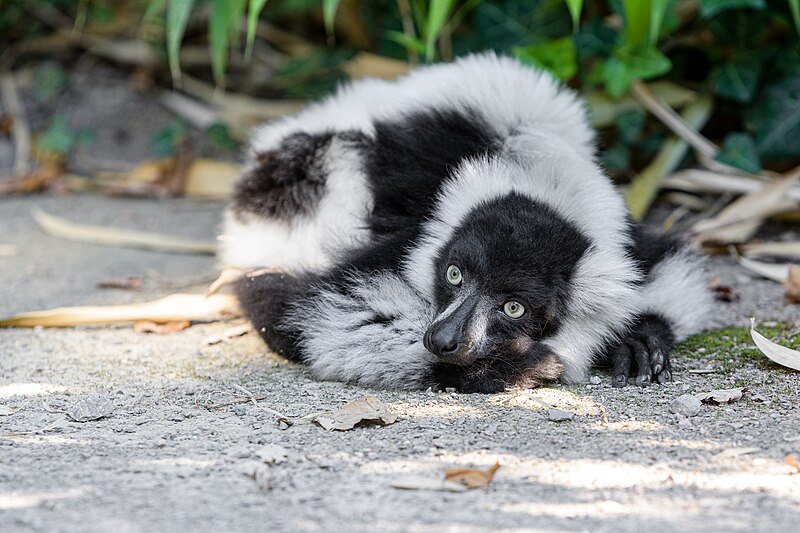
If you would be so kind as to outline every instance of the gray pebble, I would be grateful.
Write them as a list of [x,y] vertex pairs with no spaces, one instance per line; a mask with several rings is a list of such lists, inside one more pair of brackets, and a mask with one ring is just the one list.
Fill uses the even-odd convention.
[[693,395],[688,394],[684,394],[675,399],[670,406],[670,412],[688,417],[696,416],[700,411],[702,407],[701,401]]

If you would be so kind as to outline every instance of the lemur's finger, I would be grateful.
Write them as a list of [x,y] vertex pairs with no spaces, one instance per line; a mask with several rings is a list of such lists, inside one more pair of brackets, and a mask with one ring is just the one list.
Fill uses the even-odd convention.
[[612,361],[613,367],[612,374],[613,378],[612,385],[614,387],[626,387],[632,364],[632,355],[629,347],[624,343],[623,343],[617,346],[612,355]]
[[650,384],[651,380],[650,354],[647,346],[643,343],[634,339],[630,339],[628,343],[634,355],[637,366],[637,374],[635,380],[636,386],[645,386]]
[[648,336],[645,341],[650,355],[649,365],[652,370],[652,376],[658,376],[665,367],[665,363],[667,355],[662,342],[657,338],[652,336]]
[[671,363],[666,355],[663,369],[656,377],[659,384],[665,384],[669,383],[673,381],[671,370]]

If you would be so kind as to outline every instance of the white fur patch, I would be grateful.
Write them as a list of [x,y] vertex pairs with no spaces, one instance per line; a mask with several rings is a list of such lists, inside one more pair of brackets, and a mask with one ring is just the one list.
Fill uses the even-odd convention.
[[709,281],[703,258],[687,249],[684,249],[656,264],[642,290],[642,313],[656,313],[668,320],[678,341],[685,340],[688,336],[701,331],[708,327],[712,310],[714,306],[714,298],[709,288]]
[[[356,292],[350,296],[334,289],[322,289],[313,297],[291,310],[285,322],[292,327],[300,329],[302,347],[312,374],[319,379],[351,382],[366,386],[409,389],[421,387],[436,358],[423,347],[423,336],[433,317],[433,306],[414,291],[399,277],[389,272],[351,280]],[[387,319],[375,321],[376,314]]]
[[299,216],[290,221],[266,218],[250,213],[226,212],[223,233],[219,238],[220,244],[219,256],[224,266],[243,268],[278,267],[288,270],[314,270],[328,267],[339,252],[353,248],[368,241],[369,233],[365,221],[372,208],[372,195],[368,188],[361,155],[357,149],[338,137],[333,138],[325,156],[323,166],[326,176],[324,193],[312,216]]

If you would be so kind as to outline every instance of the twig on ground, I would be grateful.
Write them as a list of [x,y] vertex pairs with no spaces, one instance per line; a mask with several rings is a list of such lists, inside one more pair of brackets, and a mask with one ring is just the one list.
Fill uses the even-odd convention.
[[17,89],[13,73],[7,71],[0,73],[0,89],[4,106],[12,121],[12,135],[15,147],[15,153],[13,171],[13,176],[21,176],[28,173],[31,144],[31,137],[24,111]]
[[258,408],[264,411],[277,417],[277,422],[283,422],[290,426],[294,424],[294,421],[287,416],[273,409],[264,406],[258,403],[258,400],[262,400],[266,398],[258,398],[252,393],[243,387],[237,384],[234,384],[234,387],[238,389],[248,396],[251,402]]
[[655,95],[645,83],[637,80],[633,85],[631,93],[637,101],[659,119],[677,135],[688,143],[700,154],[709,158],[713,159],[719,150],[717,146],[702,135],[682,117]]

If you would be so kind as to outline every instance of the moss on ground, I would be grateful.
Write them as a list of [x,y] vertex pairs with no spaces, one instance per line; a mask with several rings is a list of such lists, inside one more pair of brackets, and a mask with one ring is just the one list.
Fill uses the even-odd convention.
[[[742,368],[749,367],[765,370],[786,370],[780,366],[773,363],[757,349],[751,338],[749,327],[730,327],[706,332],[693,336],[676,346],[675,353],[675,359],[691,366],[697,363],[703,363],[725,373],[733,372]],[[791,323],[769,323],[769,326],[757,326],[757,330],[768,339],[793,348],[797,347],[800,342],[800,331]]]

